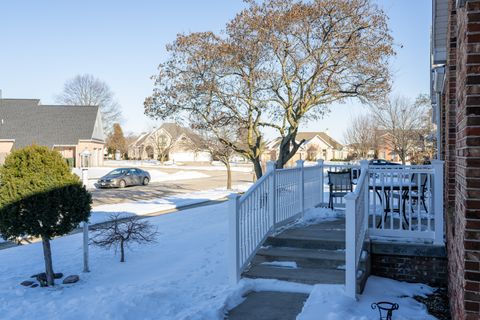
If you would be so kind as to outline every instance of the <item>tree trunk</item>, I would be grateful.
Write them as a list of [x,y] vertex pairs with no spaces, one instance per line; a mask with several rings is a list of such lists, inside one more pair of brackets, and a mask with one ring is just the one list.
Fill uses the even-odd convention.
[[256,178],[257,179],[261,178],[263,174],[263,171],[261,165],[260,159],[256,158],[258,159],[253,159],[252,161],[254,168],[254,170]]
[[54,286],[54,275],[52,259],[50,243],[50,239],[46,236],[42,236],[42,241],[44,257],[45,266],[45,270],[47,282],[47,285],[52,286]]
[[225,164],[227,171],[227,190],[231,190],[232,188],[232,178],[231,167],[229,162],[227,159],[227,161],[223,163]]
[[124,242],[122,239],[120,242],[120,249],[121,257],[120,262],[125,262],[124,247]]
[[285,167],[284,166],[290,159],[288,156],[290,152],[290,142],[287,142],[282,148],[282,145],[280,146],[278,159],[276,163],[276,167],[277,169],[281,169]]

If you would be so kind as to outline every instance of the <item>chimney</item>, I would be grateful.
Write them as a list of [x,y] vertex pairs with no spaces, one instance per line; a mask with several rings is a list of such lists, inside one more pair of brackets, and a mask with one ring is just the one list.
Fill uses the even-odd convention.
[[324,131],[325,134],[329,136],[330,136],[329,129],[330,128],[326,128]]

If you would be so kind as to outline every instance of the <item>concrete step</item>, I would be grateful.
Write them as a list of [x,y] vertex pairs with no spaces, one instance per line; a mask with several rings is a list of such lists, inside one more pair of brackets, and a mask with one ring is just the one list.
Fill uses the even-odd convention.
[[311,236],[307,235],[303,235],[299,233],[295,234],[282,234],[272,237],[268,237],[263,246],[285,247],[311,249],[334,250],[341,250],[345,249],[345,242],[344,233],[337,231],[325,231],[325,233],[321,235]]
[[285,247],[266,247],[259,250],[252,262],[252,265],[257,265],[264,262],[283,261],[292,261],[296,262],[297,266],[303,268],[321,268],[336,269],[341,266],[345,266],[345,252],[342,250],[332,250],[308,249]]
[[344,220],[340,220],[328,221],[315,225],[295,227],[288,229],[274,236],[268,237],[264,245],[267,246],[286,247],[310,249],[336,250],[345,248],[345,229]]
[[311,284],[317,284],[321,283],[326,284],[343,284],[345,279],[345,274],[344,270],[312,268],[284,268],[272,266],[260,265],[253,265],[250,269],[243,274],[244,277],[251,278],[275,279],[293,282]]

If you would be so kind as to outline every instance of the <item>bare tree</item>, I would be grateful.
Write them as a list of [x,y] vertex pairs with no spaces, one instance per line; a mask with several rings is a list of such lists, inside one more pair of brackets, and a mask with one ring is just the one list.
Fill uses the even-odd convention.
[[319,0],[313,1],[269,0],[257,4],[250,0],[251,6],[235,18],[230,28],[245,30],[260,35],[259,40],[264,43],[268,74],[267,79],[270,85],[268,95],[270,120],[264,125],[276,128],[282,139],[276,166],[281,168],[297,151],[304,141],[297,141],[296,137],[300,124],[312,119],[320,118],[327,111],[328,105],[334,102],[344,102],[351,98],[358,98],[361,102],[376,101],[384,97],[390,88],[390,75],[387,60],[393,54],[392,39],[387,24],[387,16],[374,4],[368,0]]
[[[260,72],[257,68],[262,58],[262,51],[258,44],[251,41],[242,40],[236,41],[230,38],[222,39],[212,33],[206,32],[187,35],[179,35],[174,43],[168,46],[169,58],[165,63],[160,64],[158,75],[154,77],[155,85],[153,94],[145,100],[145,113],[151,117],[163,119],[173,118],[179,122],[186,122],[208,131],[224,144],[252,161],[257,177],[262,176],[261,159],[261,150],[262,135],[259,124],[263,105],[259,102],[261,98],[262,80]],[[223,128],[242,126],[245,132],[245,140],[241,142],[227,139],[223,134]]]
[[[164,118],[175,117],[181,120],[192,121],[192,115],[218,137],[221,142],[252,161],[257,177],[262,175],[260,156],[262,152],[262,131],[266,128],[275,128],[282,138],[276,166],[280,168],[293,156],[304,141],[297,142],[296,137],[300,124],[323,115],[328,105],[334,102],[343,102],[350,98],[358,98],[362,101],[376,101],[388,93],[390,76],[387,60],[393,54],[392,41],[385,14],[369,0],[319,0],[306,2],[297,0],[267,0],[258,5],[255,1],[248,1],[249,7],[238,14],[227,26],[222,37],[209,32],[180,35],[174,43],[166,48],[170,58],[164,63],[160,64],[153,95],[145,100],[145,113],[152,117]],[[234,125],[240,125],[246,132],[244,144],[222,138],[217,129]]]
[[396,96],[381,104],[371,107],[375,121],[380,129],[385,131],[384,140],[400,158],[404,165],[408,155],[415,151],[415,149],[421,147],[422,140],[425,135],[425,120],[428,113],[428,107],[419,100],[413,102],[406,97]]
[[347,145],[352,149],[354,154],[356,158],[362,159],[366,159],[370,151],[371,150],[375,150],[376,142],[376,127],[372,115],[368,114],[362,114],[352,119],[344,135],[344,139]]
[[218,138],[219,136],[226,141],[234,141],[238,140],[238,131],[236,132],[230,128],[219,129],[216,134],[211,134],[208,130],[202,129],[197,127],[196,131],[202,138],[204,143],[200,146],[196,146],[200,149],[198,150],[206,149],[210,154],[213,160],[220,161],[226,167],[227,175],[227,179],[226,186],[228,190],[232,189],[232,177],[231,166],[230,162],[232,157],[235,152],[230,146],[224,143]]
[[120,249],[120,262],[125,262],[125,248],[128,248],[130,244],[134,243],[141,244],[146,244],[154,242],[158,233],[152,224],[146,220],[140,220],[138,217],[134,216],[125,217],[118,213],[110,215],[110,220],[95,229],[94,235],[91,239],[91,244],[107,249],[114,248],[115,252]]
[[108,134],[112,129],[114,123],[120,122],[121,118],[121,112],[119,104],[115,101],[113,93],[108,85],[103,81],[89,74],[84,74],[82,75],[78,75],[67,81],[64,85],[63,92],[55,98],[58,103],[69,105],[88,106],[98,106],[100,109],[104,131]]

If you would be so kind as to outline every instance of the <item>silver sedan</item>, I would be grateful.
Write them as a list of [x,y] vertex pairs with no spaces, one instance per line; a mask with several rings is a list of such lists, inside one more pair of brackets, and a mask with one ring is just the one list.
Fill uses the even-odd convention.
[[97,186],[101,188],[117,187],[122,188],[133,185],[147,185],[150,181],[150,175],[147,171],[137,168],[119,168],[110,172],[106,175],[102,177],[98,180]]

